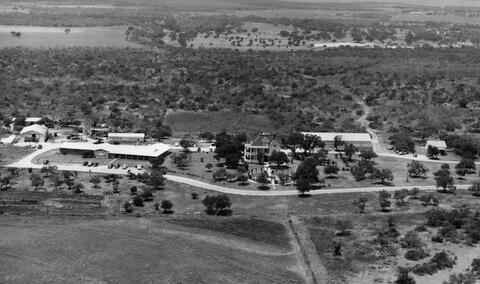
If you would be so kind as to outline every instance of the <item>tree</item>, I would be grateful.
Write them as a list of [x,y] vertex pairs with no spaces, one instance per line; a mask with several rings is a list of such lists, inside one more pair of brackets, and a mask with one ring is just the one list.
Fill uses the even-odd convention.
[[71,29],[69,28],[65,28],[64,31],[67,35],[71,32]]
[[5,190],[8,189],[10,183],[11,177],[9,176],[5,176],[0,179],[0,188],[1,190]]
[[136,195],[137,193],[137,187],[136,186],[132,186],[130,189],[131,195]]
[[163,156],[157,156],[159,157],[152,158],[148,161],[151,163],[153,169],[160,169],[162,164],[164,163],[164,159],[165,160]]
[[304,138],[302,133],[297,132],[294,132],[290,133],[284,143],[289,150],[291,150],[293,159],[295,157],[296,149],[298,146],[299,148],[302,143],[303,139]]
[[94,186],[92,187],[97,188],[99,187],[98,185],[100,184],[101,180],[99,176],[94,176],[92,177],[91,177],[90,181]]
[[352,204],[357,208],[359,213],[364,213],[368,200],[366,197],[362,197],[358,199],[353,201]]
[[450,175],[450,171],[445,169],[440,169],[440,170],[434,173],[435,178],[436,182],[436,186],[439,187],[443,188],[443,192],[447,192],[447,187],[449,187],[453,186],[453,179]]
[[140,195],[142,197],[144,201],[152,201],[153,199],[153,194],[152,190],[151,190],[147,188],[145,190],[144,188]]
[[241,182],[240,183],[240,185],[247,185],[248,183],[248,178],[247,176],[242,174],[243,175],[240,175],[237,179],[237,181]]
[[75,194],[76,193],[78,194],[84,192],[81,190],[85,187],[84,186],[81,182],[76,182],[72,188],[73,188]]
[[411,199],[417,199],[418,197],[419,192],[420,194],[420,189],[416,187],[415,187],[411,189],[410,188],[409,195]]
[[64,181],[67,186],[69,190],[72,189],[73,185],[74,187],[75,181],[74,179],[65,179]]
[[284,152],[275,150],[273,150],[269,158],[269,162],[276,163],[278,167],[279,166],[283,163],[287,163],[289,161],[287,156]]
[[438,156],[440,153],[439,149],[435,146],[429,145],[427,149],[427,157],[434,159],[438,159]]
[[167,213],[171,212],[172,206],[173,208],[173,202],[169,200],[162,200],[161,205],[162,210],[163,208],[163,213]]
[[349,236],[350,234],[350,230],[353,229],[353,226],[351,221],[347,219],[342,219],[344,220],[338,220],[335,225],[336,229],[339,231],[338,235],[341,236]]
[[396,201],[397,199],[397,203],[403,206],[404,204],[405,206],[405,199],[408,197],[409,193],[408,189],[404,189],[406,188],[399,190],[395,190],[394,192],[394,196],[393,196]]
[[348,161],[352,161],[352,157],[355,153],[357,151],[356,147],[352,144],[347,144],[349,145],[345,145],[344,150],[346,158],[347,156]]
[[31,183],[35,190],[38,190],[39,186],[41,188],[44,184],[44,180],[40,175],[36,174],[32,174],[30,177]]
[[407,132],[401,132],[393,135],[389,137],[390,141],[390,142],[394,148],[398,151],[403,152],[415,152],[415,143]]
[[182,148],[183,148],[184,152],[189,152],[189,149],[187,148],[193,147],[195,145],[193,141],[186,139],[181,139],[179,143]]
[[123,205],[123,207],[125,211],[125,213],[129,213],[133,212],[133,208],[131,203],[129,201],[125,201]]
[[339,170],[338,166],[332,164],[328,164],[330,165],[325,166],[324,171],[324,173],[330,177],[332,177],[333,174],[337,174]]
[[228,168],[237,168],[239,160],[242,158],[242,152],[244,148],[243,143],[246,142],[246,136],[243,132],[234,136],[227,134],[224,130],[216,135],[215,150],[215,159],[219,160],[220,158],[224,158]]
[[267,176],[267,173],[264,172],[260,174],[256,179],[257,182],[260,183],[260,189],[264,190],[268,189],[268,185],[270,182],[270,181]]
[[373,150],[373,149],[368,148],[370,149],[363,150],[360,152],[359,157],[368,161],[370,161],[372,159],[377,157],[377,155]]
[[320,137],[313,135],[304,135],[302,140],[300,144],[301,147],[304,151],[305,156],[310,156],[311,153],[315,148],[320,147],[318,148],[323,148],[325,147],[325,143],[323,141],[322,142]]
[[133,199],[133,205],[137,207],[144,207],[144,201],[142,197],[138,195],[136,195]]
[[319,182],[318,181],[318,175],[319,173],[317,168],[316,168],[318,164],[318,160],[314,158],[307,158],[307,159],[301,162],[298,167],[295,173],[295,179],[299,180],[302,179],[307,180],[311,183]]
[[426,206],[430,206],[428,205],[437,206],[439,203],[438,199],[433,195],[433,194],[430,193],[422,195],[419,199],[425,207]]
[[371,177],[373,179],[379,179],[381,184],[386,184],[386,181],[391,182],[393,179],[394,178],[391,170],[389,169],[375,169]]
[[118,180],[114,180],[112,183],[112,186],[113,192],[118,193],[119,191],[119,182]]
[[467,158],[462,158],[459,163],[455,166],[456,172],[459,175],[463,176],[468,173],[474,171],[475,171],[476,168],[474,160]]
[[61,179],[60,175],[57,173],[54,174],[49,177],[50,180],[53,184],[55,188],[55,189],[59,189],[59,188],[63,183],[64,182],[63,179]]
[[342,146],[346,143],[342,140],[342,136],[337,135],[337,136],[334,137],[334,141],[333,145],[336,151],[338,150],[338,147]]
[[165,183],[164,182],[165,180],[163,176],[163,172],[161,170],[153,169],[150,172],[150,173],[147,184],[152,187],[156,190],[162,189]]
[[383,190],[379,192],[379,202],[380,206],[382,209],[382,211],[386,211],[386,207],[387,208],[391,206],[391,203],[389,199],[391,197],[391,193],[388,192],[384,190]]
[[207,172],[211,172],[211,168],[214,166],[210,163],[207,163],[205,166],[205,167],[207,170]]
[[221,195],[216,195],[212,196],[208,195],[203,199],[202,203],[206,206],[206,210],[207,214],[212,215],[216,214],[219,215],[224,215],[225,209],[230,208],[231,206],[231,202],[227,195],[223,194]]
[[471,193],[475,196],[480,196],[480,181],[474,181],[470,187],[468,189],[469,192],[473,192]]
[[409,270],[406,268],[401,268],[403,267],[399,268],[397,280],[396,279],[395,284],[414,284],[416,283],[414,279],[414,278],[409,275]]
[[424,177],[428,171],[428,170],[423,164],[415,160],[410,163],[407,164],[407,171],[409,176],[413,178],[420,177],[420,176]]
[[310,191],[311,189],[311,185],[309,181],[310,180],[303,179],[299,179],[296,184],[297,188],[298,191],[301,196],[305,196],[305,193]]
[[62,174],[63,172],[63,177],[65,180],[72,179],[74,175],[74,173],[73,172],[66,170],[68,171],[63,171]]

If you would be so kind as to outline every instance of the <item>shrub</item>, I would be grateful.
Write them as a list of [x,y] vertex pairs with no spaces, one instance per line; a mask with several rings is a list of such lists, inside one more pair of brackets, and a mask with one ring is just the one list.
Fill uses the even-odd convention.
[[153,193],[150,189],[146,189],[142,192],[141,197],[142,197],[144,201],[152,201],[153,199]]
[[409,231],[401,241],[401,246],[404,248],[420,248],[422,245],[422,243],[420,239],[415,231]]
[[423,232],[427,231],[427,227],[426,229],[425,225],[419,225],[413,229],[417,232]]
[[404,268],[399,268],[399,272],[397,280],[394,282],[397,284],[414,284],[416,283],[414,279],[409,274],[409,273],[408,269]]
[[123,205],[123,207],[125,211],[125,213],[129,213],[133,212],[133,208],[131,203],[128,201],[126,201]]
[[155,210],[159,210],[160,205],[157,201],[154,205]]
[[405,254],[405,258],[409,260],[415,261],[423,259],[429,256],[429,254],[422,248],[418,248],[416,249],[408,250]]
[[430,239],[434,242],[441,243],[443,243],[444,239],[440,236],[434,236]]
[[471,271],[471,272],[476,274],[479,278],[480,276],[480,258],[477,258],[473,259],[471,266],[472,266]]
[[195,199],[193,200],[198,199],[198,193],[194,192],[192,192],[191,195],[192,199]]
[[162,212],[165,213],[171,212],[171,210],[173,206],[173,202],[169,200],[163,200],[161,203],[161,207],[164,211]]
[[439,270],[441,270],[447,268],[451,268],[455,264],[455,260],[450,258],[446,252],[442,251],[434,255],[432,259],[429,262],[417,265],[412,268],[412,270],[415,274],[422,275],[428,274],[431,275],[435,273]]
[[474,274],[472,273],[467,273],[463,274],[459,273],[461,274],[454,274],[450,275],[448,283],[447,281],[443,282],[443,284],[475,284],[476,282],[476,278]]
[[141,207],[145,206],[144,205],[144,201],[143,198],[137,195],[137,197],[136,195],[133,199],[133,202],[134,206]]

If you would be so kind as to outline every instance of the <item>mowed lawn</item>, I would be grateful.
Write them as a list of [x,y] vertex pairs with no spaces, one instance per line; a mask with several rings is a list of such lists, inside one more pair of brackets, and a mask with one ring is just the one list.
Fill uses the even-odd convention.
[[0,283],[174,283],[303,283],[302,277],[294,271],[298,269],[296,260],[292,253],[283,249],[223,234],[219,237],[212,231],[192,231],[188,228],[148,219],[140,218],[86,220],[82,219],[4,217],[1,221],[2,233],[0,240]]
[[[11,47],[48,48],[83,47],[114,47],[123,48],[127,47],[136,48],[140,48],[143,46],[126,41],[125,35],[126,27],[122,26],[106,27],[70,27],[71,31],[68,35],[64,32],[65,28],[61,27],[52,27],[18,26],[0,25],[0,48]],[[13,31],[23,34],[20,38],[13,37],[9,34]]]
[[170,127],[174,133],[177,132],[186,132],[197,133],[209,131],[215,133],[225,130],[230,133],[235,132],[247,132],[272,131],[272,124],[267,117],[261,115],[227,112],[223,111],[219,112],[204,112],[182,111],[169,111],[165,118],[164,123]]

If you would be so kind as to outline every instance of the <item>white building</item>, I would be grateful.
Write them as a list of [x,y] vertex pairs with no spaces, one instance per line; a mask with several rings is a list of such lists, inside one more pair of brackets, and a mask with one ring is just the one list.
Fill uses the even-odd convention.
[[369,133],[354,133],[320,132],[302,132],[303,135],[311,135],[315,136],[320,137],[325,144],[325,149],[334,149],[334,145],[335,137],[340,137],[344,144],[352,144],[358,148],[372,148],[372,139]]
[[145,134],[143,133],[108,133],[107,138],[109,143],[129,143],[144,142],[145,140]]
[[428,149],[429,145],[430,146],[438,148],[438,150],[442,151],[446,151],[447,147],[446,142],[443,140],[427,140],[426,142],[425,149]]
[[47,138],[48,134],[48,128],[42,125],[34,124],[33,125],[27,126],[22,129],[20,133],[20,140],[23,142],[45,142]]
[[85,142],[68,142],[61,145],[60,149],[60,153],[65,154],[77,154],[79,155],[88,154],[97,158],[115,159],[116,158],[121,159],[144,160],[148,161],[150,159],[162,156],[166,156],[170,151],[170,146],[162,143],[158,143],[149,145],[115,145],[104,143],[97,144]]

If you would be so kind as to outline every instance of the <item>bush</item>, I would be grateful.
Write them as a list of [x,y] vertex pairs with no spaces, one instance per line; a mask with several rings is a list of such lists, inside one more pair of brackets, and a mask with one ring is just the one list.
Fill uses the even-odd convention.
[[440,243],[443,243],[444,239],[440,236],[435,236],[430,239],[434,242]]
[[160,205],[157,201],[154,205],[155,210],[159,210],[160,206]]
[[420,239],[415,231],[409,231],[401,241],[401,246],[404,248],[412,248],[410,249],[420,248],[422,245],[422,243]]
[[133,212],[133,208],[131,203],[128,201],[126,201],[123,205],[123,207],[125,211],[125,213],[129,213]]
[[414,284],[416,283],[414,279],[409,274],[409,273],[408,269],[404,268],[399,268],[399,272],[397,280],[394,282],[397,284]]
[[472,265],[471,272],[476,274],[479,278],[480,276],[480,258],[475,258],[472,262],[471,267]]
[[412,268],[412,270],[415,274],[422,275],[428,274],[431,275],[435,273],[439,270],[441,270],[447,268],[452,268],[455,263],[456,263],[454,259],[451,259],[445,251],[442,251],[442,252],[435,254],[431,260],[429,262],[417,265]]
[[418,249],[413,249],[406,252],[405,254],[405,258],[409,260],[415,261],[423,259],[429,256],[429,254],[422,248],[416,248]]
[[198,199],[198,193],[194,192],[192,192],[191,195],[192,199],[195,199],[193,200]]
[[144,205],[144,201],[143,198],[137,195],[137,196],[134,197],[133,202],[134,206],[141,207],[145,206]]

